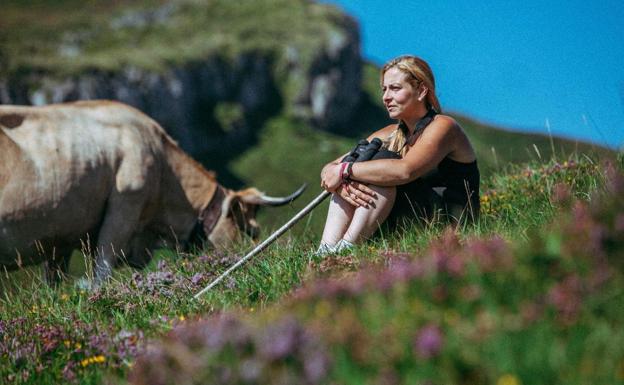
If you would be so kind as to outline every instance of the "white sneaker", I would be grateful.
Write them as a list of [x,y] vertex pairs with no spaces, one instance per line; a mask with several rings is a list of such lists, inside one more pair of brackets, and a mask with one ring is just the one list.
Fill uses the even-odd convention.
[[334,247],[334,252],[337,253],[348,251],[354,248],[355,246],[354,244],[344,239],[341,239]]
[[321,243],[318,248],[314,254],[314,256],[321,257],[319,256],[324,256],[326,255],[335,253],[335,249],[336,245],[332,246],[325,243]]

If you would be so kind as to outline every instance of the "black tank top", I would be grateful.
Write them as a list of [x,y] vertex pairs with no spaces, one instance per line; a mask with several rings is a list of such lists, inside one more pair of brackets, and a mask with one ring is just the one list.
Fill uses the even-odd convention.
[[446,156],[439,164],[436,170],[425,177],[427,184],[432,188],[443,188],[442,197],[445,203],[449,204],[460,205],[465,207],[469,202],[473,209],[478,209],[480,205],[479,193],[480,178],[480,174],[476,160],[469,163],[458,162]]
[[[478,217],[480,209],[480,199],[479,195],[480,175],[476,159],[472,162],[466,163],[453,160],[447,156],[438,164],[437,168],[426,175],[407,184],[398,186],[398,197],[391,215],[400,215],[405,212],[412,212],[414,206],[421,206],[423,212],[432,213],[432,204],[436,205],[442,203],[448,213],[454,213],[459,219],[459,215],[474,218]],[[426,127],[437,114],[434,109],[430,109],[424,117],[418,122],[413,135]],[[466,209],[472,212],[470,216],[465,215]],[[407,138],[406,144],[411,139]],[[441,198],[437,194],[441,192]],[[384,158],[389,156],[380,156]],[[394,153],[399,157],[398,153]]]

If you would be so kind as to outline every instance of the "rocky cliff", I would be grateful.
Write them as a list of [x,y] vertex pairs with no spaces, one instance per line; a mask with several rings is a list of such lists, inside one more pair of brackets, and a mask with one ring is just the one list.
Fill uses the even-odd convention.
[[[176,32],[175,25],[185,14],[203,12],[216,13],[195,2],[167,2],[154,8],[135,10],[116,10],[109,19],[88,30],[59,27],[50,32],[59,36],[53,49],[46,47],[50,59],[37,60],[37,56],[17,55],[20,59],[0,67],[0,103],[39,105],[85,99],[115,99],[137,107],[161,123],[187,152],[201,159],[220,159],[241,151],[253,144],[257,132],[268,118],[282,112],[298,117],[320,129],[331,130],[340,127],[353,117],[360,98],[362,69],[358,26],[354,20],[332,8],[306,1],[288,2],[289,12],[300,19],[298,23],[276,27],[275,23],[283,24],[288,15],[276,15],[274,21],[266,12],[285,13],[280,0],[266,0],[255,2],[266,21],[240,28],[213,25],[224,22],[216,18],[209,27],[199,23],[195,30],[189,29],[193,19],[186,15],[185,37],[176,44],[191,45],[197,40],[204,42],[217,41],[210,49],[197,49],[193,55],[186,54],[176,45],[158,45],[158,50],[168,49],[167,59],[161,59],[153,53],[155,44],[142,35],[151,34],[167,38]],[[125,32],[116,41],[118,53],[108,53],[105,57],[109,60],[103,64],[101,50],[110,50],[110,44],[97,51],[95,41],[108,34],[119,34]],[[227,9],[230,23],[249,19],[256,11],[248,6],[241,9],[242,15],[236,15],[236,7]],[[22,48],[3,44],[0,48],[6,61]],[[172,60],[176,50],[180,50],[180,57]],[[146,60],[136,60],[138,55],[146,55]],[[133,35],[141,33],[140,40]],[[258,44],[252,42],[254,35]]]

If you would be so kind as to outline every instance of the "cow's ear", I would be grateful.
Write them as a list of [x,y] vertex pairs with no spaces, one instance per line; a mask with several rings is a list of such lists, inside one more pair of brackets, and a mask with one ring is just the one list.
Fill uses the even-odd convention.
[[280,206],[291,202],[302,194],[306,187],[305,184],[296,191],[288,196],[282,197],[275,197],[269,196],[261,192],[255,188],[249,188],[235,192],[235,196],[236,196],[243,202],[248,204],[263,205],[276,206]]

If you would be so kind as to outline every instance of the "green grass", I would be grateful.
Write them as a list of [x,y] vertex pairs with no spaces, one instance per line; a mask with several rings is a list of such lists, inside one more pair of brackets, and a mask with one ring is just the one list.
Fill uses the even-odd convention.
[[[123,379],[132,368],[136,352],[144,347],[145,341],[194,324],[193,320],[224,311],[233,312],[261,336],[267,321],[291,314],[310,330],[321,328],[333,365],[327,375],[340,383],[358,383],[360,377],[370,382],[382,375],[380,370],[390,364],[404,382],[433,377],[445,383],[458,383],[465,365],[468,376],[485,375],[484,384],[507,372],[527,383],[555,383],[565,367],[579,374],[574,366],[591,358],[587,350],[595,349],[596,357],[609,358],[606,362],[590,361],[613,371],[623,357],[617,347],[605,357],[606,341],[623,339],[614,326],[619,314],[613,307],[623,299],[619,269],[605,290],[587,297],[578,326],[560,326],[556,312],[539,319],[534,325],[517,330],[505,319],[518,316],[522,304],[565,280],[566,276],[588,268],[582,258],[579,263],[566,258],[567,231],[550,224],[564,223],[555,218],[568,216],[573,200],[602,203],[594,194],[605,189],[605,170],[582,156],[572,162],[530,163],[493,175],[485,181],[484,214],[476,225],[457,229],[457,242],[440,223],[391,234],[357,248],[354,253],[340,257],[317,258],[310,255],[319,233],[287,234],[275,245],[236,272],[198,302],[191,297],[252,246],[248,243],[219,255],[199,250],[191,255],[168,252],[160,253],[144,272],[122,269],[101,291],[83,292],[69,282],[56,289],[47,288],[33,269],[28,274],[28,280],[17,283],[4,275],[0,314],[2,334],[0,338],[0,377],[20,383],[57,383],[65,377],[84,383],[101,383],[104,378]],[[514,246],[504,246],[495,257],[513,256],[513,271],[495,263],[495,274],[479,265],[468,269],[461,278],[436,274],[425,280],[391,286],[391,296],[368,288],[361,292],[346,288],[345,296],[323,298],[324,287],[339,286],[367,276],[373,268],[375,277],[390,273],[383,267],[398,261],[417,261],[431,254],[431,248],[441,247],[449,253],[467,254],[468,267],[477,255],[454,244],[483,240],[486,246],[492,236],[501,236]],[[441,326],[446,343],[444,359],[419,361],[403,343],[384,345],[385,337],[397,342],[412,338],[409,334],[432,322]],[[465,347],[462,342],[485,323],[493,328],[481,346]],[[542,364],[525,350],[541,339],[533,353],[552,360]],[[478,304],[461,301],[462,296],[471,296],[470,289],[479,293]],[[340,324],[324,318],[327,305]],[[340,334],[356,326],[352,340]],[[303,294],[292,297],[294,288],[305,286]],[[606,373],[598,383],[606,383],[615,377]],[[236,356],[221,363],[238,366]],[[568,347],[564,350],[556,351],[557,341]],[[532,364],[544,377],[535,377]],[[451,329],[455,322],[465,329]],[[157,345],[168,354],[167,345]]]

